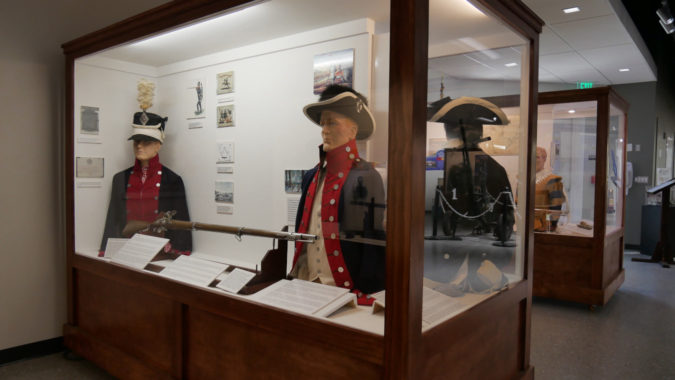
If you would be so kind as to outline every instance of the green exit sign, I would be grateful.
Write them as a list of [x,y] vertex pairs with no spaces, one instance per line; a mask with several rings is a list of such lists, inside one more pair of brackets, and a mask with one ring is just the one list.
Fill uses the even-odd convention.
[[577,82],[577,89],[589,89],[593,87],[593,82]]

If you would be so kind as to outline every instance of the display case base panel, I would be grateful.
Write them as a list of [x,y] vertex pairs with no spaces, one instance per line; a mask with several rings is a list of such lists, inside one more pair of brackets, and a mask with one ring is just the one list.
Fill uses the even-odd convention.
[[525,379],[532,378],[532,367],[523,368],[525,351],[524,338],[526,333],[527,295],[527,282],[522,282],[513,288],[497,295],[438,327],[423,334],[423,348],[422,355],[426,358],[420,378],[427,379]]
[[102,368],[115,377],[121,379],[137,380],[156,379],[167,379],[178,378],[171,375],[167,372],[151,366],[140,359],[131,355],[124,350],[115,347],[104,342],[97,337],[91,335],[75,326],[66,324],[63,329],[64,335],[64,345],[74,352]]
[[625,275],[622,265],[622,236],[608,238],[602,251],[597,252],[588,238],[589,244],[544,244],[535,236],[534,264],[533,277],[533,296],[581,303],[589,305],[605,305],[624,281]]
[[[290,315],[265,308],[254,315],[245,316],[256,306],[245,303],[239,306],[248,311],[237,313],[217,306],[225,297],[157,277],[150,277],[133,271],[103,263],[80,260],[92,268],[93,272],[76,268],[73,272],[74,288],[73,294],[74,306],[73,323],[64,325],[64,340],[67,347],[120,379],[206,378],[248,379],[270,378],[281,379],[347,378],[378,379],[382,377],[382,350],[372,349],[374,340],[381,340],[369,334],[364,335],[327,324],[319,330],[316,326],[317,322],[305,323],[296,320]],[[329,340],[343,338],[351,344]],[[227,318],[231,313],[236,318]]]

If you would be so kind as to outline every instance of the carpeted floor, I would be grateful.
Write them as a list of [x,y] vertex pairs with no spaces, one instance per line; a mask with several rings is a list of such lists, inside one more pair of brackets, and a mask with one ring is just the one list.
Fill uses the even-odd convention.
[[535,378],[548,380],[567,379],[650,379],[675,379],[675,266],[668,269],[662,268],[659,264],[632,262],[630,258],[640,256],[637,252],[626,251],[624,261],[626,276],[625,282],[618,290],[608,304],[592,311],[584,305],[540,299],[535,299],[533,303],[531,352],[531,362],[535,369]]

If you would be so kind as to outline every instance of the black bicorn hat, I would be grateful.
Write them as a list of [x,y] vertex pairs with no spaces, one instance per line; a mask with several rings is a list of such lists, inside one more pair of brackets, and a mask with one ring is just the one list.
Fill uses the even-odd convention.
[[462,97],[452,100],[448,97],[446,97],[430,104],[427,109],[427,120],[452,125],[458,125],[460,122],[466,125],[506,125],[510,122],[503,110],[494,104],[484,99],[475,97]]
[[164,129],[165,131],[165,124],[169,117],[162,117],[154,113],[150,113],[143,111],[145,112],[134,112],[132,125],[133,129],[133,134],[127,140],[157,141],[163,143],[165,136]]
[[[363,140],[369,138],[375,130],[375,122],[374,117],[370,110],[364,97],[354,91],[343,86],[334,85],[328,87],[322,94],[319,102],[308,104],[303,109],[304,114],[313,122],[320,126],[321,115],[322,111],[326,110],[335,112],[345,116],[353,120],[357,125],[357,131],[356,140]],[[337,91],[337,95],[332,93]]]

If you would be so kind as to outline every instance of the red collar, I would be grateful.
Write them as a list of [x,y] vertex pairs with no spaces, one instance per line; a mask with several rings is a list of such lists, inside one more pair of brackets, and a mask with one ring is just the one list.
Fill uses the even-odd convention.
[[[149,162],[148,169],[148,173],[155,173],[159,170],[161,170],[161,165],[159,161],[159,155],[157,154],[156,156],[152,158]],[[134,173],[139,173],[139,176],[142,172],[141,162],[137,159],[135,161],[133,172],[134,170]]]
[[320,154],[320,168],[326,167],[327,172],[332,173],[340,172],[352,167],[356,162],[360,161],[360,158],[356,144],[356,140],[353,139],[348,142],[331,150],[327,153],[322,150],[323,145],[319,146]]

